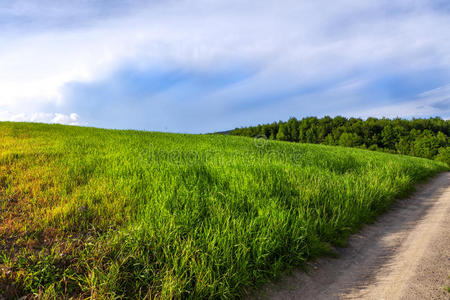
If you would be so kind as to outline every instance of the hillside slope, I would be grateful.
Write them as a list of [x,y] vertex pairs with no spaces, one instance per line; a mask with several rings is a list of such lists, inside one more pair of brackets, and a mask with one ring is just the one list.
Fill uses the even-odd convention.
[[10,297],[31,293],[51,295],[141,298],[145,297],[178,298],[231,298],[243,296],[247,289],[277,276],[289,267],[302,265],[308,258],[327,253],[331,244],[342,244],[347,236],[385,210],[396,197],[402,197],[412,190],[415,183],[446,169],[443,164],[424,159],[379,153],[356,149],[249,139],[244,137],[213,135],[189,135],[109,130],[53,125],[18,123],[0,123],[0,288]]

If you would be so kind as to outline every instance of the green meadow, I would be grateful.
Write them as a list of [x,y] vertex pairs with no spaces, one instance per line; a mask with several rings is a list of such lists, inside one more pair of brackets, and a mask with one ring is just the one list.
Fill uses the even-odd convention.
[[300,267],[309,259],[322,255],[332,254],[332,247],[345,245],[346,237],[387,209],[396,198],[404,197],[413,190],[415,184],[449,168],[444,164],[426,159],[343,147],[293,143],[225,135],[194,135],[112,130],[55,125],[1,122],[0,127],[0,289],[8,299],[33,294],[40,298],[147,299],[155,298],[168,299],[219,299],[240,298],[291,268]]

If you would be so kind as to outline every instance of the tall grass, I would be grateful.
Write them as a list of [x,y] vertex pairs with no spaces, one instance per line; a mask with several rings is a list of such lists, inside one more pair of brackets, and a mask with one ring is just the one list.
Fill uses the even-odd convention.
[[288,268],[302,265],[309,258],[327,253],[330,245],[342,245],[347,236],[385,210],[394,199],[410,193],[415,183],[446,169],[445,165],[424,159],[336,147],[268,141],[255,141],[249,138],[215,135],[190,135],[94,129],[53,125],[18,123],[0,123],[0,283],[11,297],[31,292],[43,298],[52,296],[106,298],[240,298],[249,289],[276,277]]

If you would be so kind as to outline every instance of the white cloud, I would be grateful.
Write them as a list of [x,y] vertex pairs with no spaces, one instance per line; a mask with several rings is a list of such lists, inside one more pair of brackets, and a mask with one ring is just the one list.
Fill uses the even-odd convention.
[[87,125],[84,123],[80,122],[80,117],[77,113],[72,113],[68,115],[60,113],[43,113],[41,112],[29,114],[25,113],[14,113],[7,111],[0,111],[0,121],[28,122],[51,123],[63,124],[68,125]]
[[420,94],[414,99],[396,104],[377,107],[367,110],[353,113],[353,116],[365,117],[387,117],[391,118],[400,117],[413,117],[446,116],[450,116],[450,84]]
[[79,125],[78,121],[79,119],[79,115],[75,113],[73,113],[69,115],[59,114],[61,113],[56,113],[55,112],[54,117],[51,121],[51,123],[69,124],[72,125]]
[[[65,84],[75,81],[91,82],[106,77],[116,69],[127,64],[144,68],[152,66],[194,70],[212,70],[232,64],[255,65],[260,72],[243,81],[216,91],[222,101],[241,101],[243,95],[254,93],[255,97],[343,76],[355,70],[364,69],[367,73],[412,72],[425,68],[450,69],[450,16],[432,7],[433,1],[386,0],[374,1],[342,0],[333,2],[322,0],[308,2],[290,0],[281,2],[268,0],[257,1],[214,1],[200,0],[166,1],[137,6],[127,14],[101,17],[96,9],[89,9],[89,0],[74,8],[75,14],[59,5],[43,14],[31,1],[22,0],[20,6],[10,8],[10,16],[21,14],[42,23],[47,17],[65,24],[74,18],[74,26],[44,26],[40,29],[22,27],[2,34],[0,38],[0,110],[20,112],[30,116],[37,111],[48,111],[47,106],[57,107],[54,111],[64,111],[65,99],[62,88]],[[76,20],[77,15],[83,15],[82,21]]]

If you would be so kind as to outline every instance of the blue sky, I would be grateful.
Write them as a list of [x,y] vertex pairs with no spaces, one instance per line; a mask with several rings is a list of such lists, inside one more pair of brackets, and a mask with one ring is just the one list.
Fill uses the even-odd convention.
[[128,128],[163,131],[197,133],[218,131],[295,117],[334,115],[362,117],[418,117],[439,116],[450,119],[450,6],[447,1],[435,0],[361,1],[357,0],[275,1],[200,0],[136,1],[102,0],[82,1],[19,0],[0,2],[0,120],[47,122],[115,128]]

